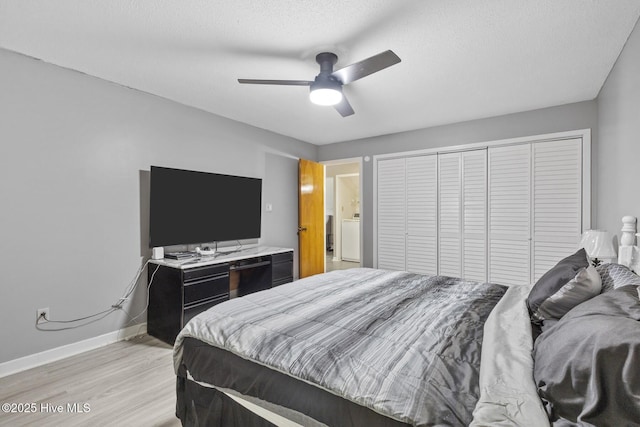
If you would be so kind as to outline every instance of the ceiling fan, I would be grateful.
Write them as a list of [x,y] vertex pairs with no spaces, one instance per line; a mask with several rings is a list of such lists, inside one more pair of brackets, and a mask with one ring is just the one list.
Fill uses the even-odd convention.
[[401,62],[400,58],[391,49],[383,52],[335,71],[332,70],[338,58],[334,53],[328,52],[319,53],[316,57],[316,61],[320,66],[320,73],[316,76],[314,81],[300,80],[271,80],[249,79],[238,79],[238,83],[247,84],[286,85],[301,86],[310,86],[310,100],[314,103],[320,105],[332,105],[344,118],[355,113],[342,91],[342,86]]

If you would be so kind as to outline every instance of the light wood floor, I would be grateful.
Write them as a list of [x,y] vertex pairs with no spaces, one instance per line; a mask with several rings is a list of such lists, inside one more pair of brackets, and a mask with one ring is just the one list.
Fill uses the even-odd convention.
[[333,256],[331,252],[328,252],[326,256],[326,272],[337,270],[341,270],[360,267],[360,263],[356,262],[344,261],[333,261]]
[[[0,403],[36,403],[37,412],[16,414],[0,412],[0,426],[157,426],[168,427],[181,425],[175,414],[175,376],[173,371],[171,347],[147,335],[116,343],[91,351],[0,379]],[[67,404],[89,404],[90,412],[78,413],[67,413]],[[47,404],[51,406],[62,405],[65,413],[46,413],[40,409]]]

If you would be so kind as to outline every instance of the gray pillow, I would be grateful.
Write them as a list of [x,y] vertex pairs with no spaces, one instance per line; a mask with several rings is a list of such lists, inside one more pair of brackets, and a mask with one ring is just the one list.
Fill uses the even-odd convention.
[[640,304],[636,286],[626,286],[597,296],[574,308],[552,327],[541,334],[534,345],[534,376],[539,394],[554,425],[568,425],[611,426],[637,426],[640,419],[640,367]]
[[596,269],[601,276],[602,286],[602,293],[607,292],[620,287],[628,285],[633,285],[640,286],[640,277],[624,265],[612,263],[600,264]]
[[539,324],[548,319],[559,319],[575,306],[599,294],[601,290],[601,279],[595,267],[591,266],[585,250],[582,249],[562,260],[540,278],[533,287],[527,299],[527,303],[533,324]]

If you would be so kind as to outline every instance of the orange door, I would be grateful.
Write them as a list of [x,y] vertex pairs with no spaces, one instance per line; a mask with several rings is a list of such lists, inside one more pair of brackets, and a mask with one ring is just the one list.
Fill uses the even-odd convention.
[[325,266],[324,215],[324,165],[300,158],[299,163],[299,222],[298,226],[299,246],[299,277],[302,278],[324,272]]

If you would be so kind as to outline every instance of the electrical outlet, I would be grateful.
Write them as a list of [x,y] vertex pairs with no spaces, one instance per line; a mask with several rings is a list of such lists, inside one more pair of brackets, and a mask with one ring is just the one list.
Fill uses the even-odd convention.
[[37,318],[36,323],[43,323],[48,321],[50,315],[49,310],[49,308],[39,308],[41,309],[37,309]]

